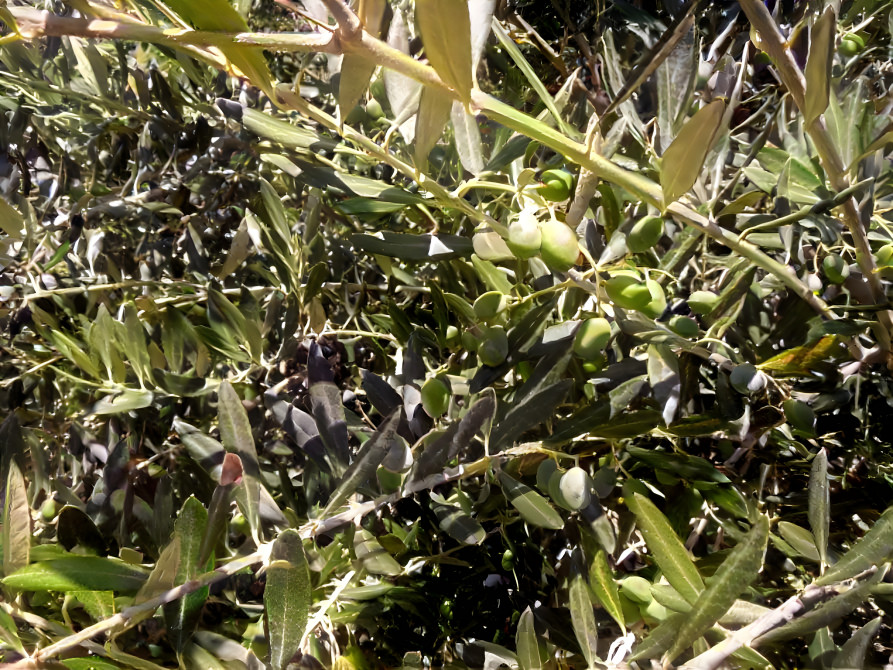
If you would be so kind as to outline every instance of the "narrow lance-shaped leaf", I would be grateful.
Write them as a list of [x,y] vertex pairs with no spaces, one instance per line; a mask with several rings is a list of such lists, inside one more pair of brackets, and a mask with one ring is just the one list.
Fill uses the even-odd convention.
[[364,529],[356,529],[354,537],[354,550],[357,558],[370,573],[378,575],[397,576],[402,573],[402,567],[384,548],[370,532]]
[[415,131],[415,160],[422,170],[426,164],[428,155],[441,136],[446,125],[449,120],[452,101],[449,95],[441,90],[427,87],[422,91]]
[[456,146],[460,161],[463,167],[474,175],[478,175],[482,171],[484,165],[480,132],[478,126],[476,116],[467,112],[461,103],[453,101],[451,111],[451,118]]
[[589,667],[592,668],[598,660],[597,651],[597,629],[588,587],[581,571],[575,566],[573,567],[568,590],[569,606],[574,633]]
[[725,111],[725,102],[717,99],[700,109],[682,128],[679,133],[664,153],[660,165],[660,181],[663,192],[663,199],[665,207],[678,199],[692,187],[700,174],[708,153],[713,145]]
[[626,504],[635,515],[638,526],[650,551],[667,580],[689,603],[694,604],[704,588],[704,584],[687,551],[664,515],[646,497],[634,492],[631,496],[626,496]]
[[893,506],[890,506],[881,516],[867,533],[835,564],[826,571],[815,583],[820,586],[848,579],[857,575],[873,566],[880,565],[893,555]]
[[531,608],[528,606],[520,616],[516,632],[516,645],[518,662],[521,670],[541,670],[542,664],[539,652],[539,646],[534,626],[534,618]]
[[826,110],[829,102],[832,59],[834,51],[833,46],[836,30],[836,16],[833,7],[829,6],[813,25],[810,32],[809,50],[805,70],[806,87],[805,92],[805,99],[804,120],[807,125],[811,123]]
[[249,420],[241,401],[232,386],[225,380],[220,383],[218,394],[218,421],[222,444],[228,452],[236,453],[240,457],[243,470],[242,486],[237,493],[237,500],[251,528],[255,541],[261,544],[260,512],[261,484],[259,463]]
[[147,572],[116,559],[94,556],[73,556],[37,562],[28,565],[3,579],[2,583],[11,588],[28,591],[58,591],[63,592],[89,590],[137,591],[147,577]]
[[769,533],[769,521],[767,516],[760,516],[759,520],[745,537],[726,558],[711,579],[707,588],[703,591],[678,629],[676,638],[664,657],[665,664],[671,662],[722,617],[730,608],[738,596],[757,576],[761,567]]
[[[179,558],[175,578],[176,585],[183,584],[212,568],[210,561],[200,565],[201,547],[208,521],[208,512],[194,496],[190,496],[183,505],[174,526],[174,536],[179,542]],[[169,637],[178,650],[182,650],[192,633],[201,610],[209,594],[209,587],[204,587],[164,606],[163,611]]]
[[[377,66],[376,61],[364,55],[348,54],[344,55],[342,60],[338,94],[338,104],[341,122],[358,102],[368,86]],[[375,37],[379,37],[381,22],[387,5],[384,0],[363,0],[360,4],[358,14],[365,30]]]
[[561,516],[550,504],[545,498],[524,484],[514,479],[500,470],[498,477],[503,490],[508,500],[518,511],[525,521],[539,527],[556,530],[564,527],[564,522]]
[[463,0],[417,0],[415,4],[416,17],[428,59],[443,81],[454,90],[462,101],[467,103],[470,99],[472,79],[471,31],[468,4]]
[[[382,75],[389,104],[396,123],[407,144],[414,142],[416,122],[415,113],[418,108],[422,85],[414,80],[389,68],[384,68]],[[395,7],[389,30],[387,41],[388,45],[406,54],[409,54],[409,34],[403,12]]]
[[812,463],[808,488],[808,517],[823,569],[827,560],[827,550],[830,522],[830,496],[827,469],[827,455],[824,449],[820,449],[814,458]]
[[882,622],[882,617],[877,617],[858,629],[843,646],[832,662],[831,668],[840,670],[865,667],[866,654],[869,647]]
[[322,517],[326,517],[356,491],[360,485],[371,477],[398,439],[397,430],[403,409],[398,407],[384,422],[370,439],[363,445],[359,454],[346,472],[322,513]]
[[24,477],[15,460],[11,458],[5,486],[3,505],[2,528],[0,532],[0,548],[2,548],[2,575],[7,576],[28,565],[31,539],[30,518],[30,509],[28,504]]
[[626,630],[619,590],[615,581],[604,549],[598,549],[589,568],[589,582],[591,590],[600,604],[617,623],[625,634]]
[[310,572],[300,535],[295,529],[288,529],[280,534],[273,545],[270,556],[270,562],[266,572],[266,584],[264,592],[264,619],[270,650],[270,664],[274,670],[284,669],[298,650],[306,627],[311,603],[311,589]]
[[450,536],[463,544],[474,545],[480,544],[486,537],[486,532],[479,522],[473,518],[469,512],[460,505],[447,502],[436,493],[431,492],[432,508],[438,520],[439,527]]

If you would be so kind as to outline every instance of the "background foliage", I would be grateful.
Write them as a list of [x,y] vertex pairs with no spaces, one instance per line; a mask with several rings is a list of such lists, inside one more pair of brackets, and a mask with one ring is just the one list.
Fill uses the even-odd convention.
[[[891,491],[890,283],[891,3],[779,3],[771,17],[756,3],[667,3],[652,12],[629,3],[515,3],[361,2],[362,43],[339,2],[79,2],[8,5],[0,55],[0,264],[2,459],[0,661],[60,661],[67,667],[499,667],[568,667],[691,662],[691,667],[857,667],[889,658]],[[724,652],[734,630],[745,647]]]

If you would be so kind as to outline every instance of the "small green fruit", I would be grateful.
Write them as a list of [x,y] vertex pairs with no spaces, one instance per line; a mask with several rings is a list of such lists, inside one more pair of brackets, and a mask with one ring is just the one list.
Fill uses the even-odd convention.
[[576,232],[563,223],[554,219],[549,219],[541,224],[541,241],[540,256],[549,268],[555,271],[566,271],[576,264],[579,254],[579,247]]
[[628,275],[617,275],[607,280],[604,285],[605,290],[612,303],[621,308],[632,310],[640,310],[646,307],[653,299],[649,288],[644,281],[639,278]]
[[483,294],[476,299],[473,305],[474,312],[477,317],[482,320],[489,320],[495,317],[506,308],[506,299],[505,295],[498,291],[491,291]]
[[632,228],[627,236],[627,248],[633,253],[643,253],[654,247],[663,235],[664,223],[661,217],[648,216],[639,220]]
[[843,37],[838,48],[839,53],[845,57],[852,57],[860,53],[865,47],[865,42],[862,37],[855,33],[850,33]]
[[56,517],[57,510],[55,500],[52,498],[48,498],[42,505],[40,509],[41,518],[44,522],[49,523]]
[[537,470],[536,480],[537,482],[537,487],[544,492],[548,492],[549,481],[551,477],[558,469],[557,462],[551,458],[547,458],[541,462]]
[[542,232],[535,214],[525,210],[518,218],[509,225],[507,243],[509,248],[517,258],[522,259],[530,258],[540,252],[542,241]]
[[496,367],[504,363],[508,356],[509,350],[507,335],[504,329],[500,326],[495,326],[487,329],[485,335],[478,348],[477,354],[479,359],[482,364],[492,367]]
[[696,337],[699,333],[699,327],[697,322],[693,319],[689,317],[680,315],[676,315],[669,320],[669,328],[675,333],[683,337],[688,338]]
[[786,419],[789,424],[795,429],[812,434],[815,426],[815,412],[809,405],[803,402],[792,399],[788,399],[783,406]]
[[573,189],[573,175],[561,169],[551,169],[543,172],[541,179],[543,183],[536,189],[544,199],[555,202],[561,202],[568,199]]
[[690,308],[694,314],[703,315],[711,311],[719,299],[718,295],[712,292],[699,290],[692,293],[687,301]]
[[501,565],[504,571],[511,572],[514,568],[514,553],[510,549],[506,549],[503,554],[501,561]]
[[653,599],[650,582],[644,578],[635,575],[624,578],[620,583],[620,593],[624,595],[632,601],[646,605],[650,603]]
[[829,282],[833,284],[842,284],[851,272],[849,266],[843,258],[836,254],[827,255],[823,260],[823,267],[825,275]]
[[431,377],[425,381],[421,389],[421,399],[424,410],[433,418],[441,416],[446,410],[449,404],[450,398],[450,390],[446,383],[439,378],[435,377]]
[[893,265],[893,243],[890,243],[883,246],[876,252],[875,256],[877,267],[887,267]]
[[469,352],[476,352],[480,345],[480,340],[471,332],[466,330],[461,333],[461,344],[464,349]]
[[667,308],[667,302],[663,289],[657,281],[650,279],[646,280],[646,287],[648,288],[651,298],[648,304],[641,310],[643,314],[651,318],[655,319],[661,316]]
[[383,492],[396,492],[400,487],[402,483],[403,477],[399,472],[395,472],[383,467],[379,467],[377,471],[377,478],[380,486]]
[[383,118],[384,114],[381,104],[374,98],[366,103],[366,113],[370,119],[375,120]]
[[563,469],[558,468],[550,477],[547,489],[550,497],[553,501],[561,507],[569,510],[571,509],[568,502],[564,497],[561,487],[561,482],[565,472]]
[[609,340],[612,334],[610,322],[603,318],[599,317],[585,320],[578,329],[574,340],[573,351],[577,356],[586,361],[592,361],[599,357]]
[[579,467],[572,467],[560,479],[559,486],[561,494],[569,509],[573,511],[579,510],[589,505],[591,499],[590,486],[590,479],[587,472],[583,469]]
[[460,340],[460,333],[457,327],[453,325],[448,325],[445,332],[445,342],[452,344]]
[[754,366],[750,364],[742,364],[735,367],[730,374],[730,383],[735,390],[744,395],[750,395],[755,394],[763,390],[767,384],[765,375]]

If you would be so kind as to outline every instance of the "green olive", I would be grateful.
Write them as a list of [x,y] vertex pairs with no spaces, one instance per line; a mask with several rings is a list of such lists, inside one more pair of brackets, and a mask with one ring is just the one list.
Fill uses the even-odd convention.
[[41,518],[44,522],[49,523],[56,517],[57,510],[55,500],[52,498],[48,498],[42,505],[40,509]]
[[692,293],[687,301],[690,308],[695,314],[703,315],[711,311],[719,299],[718,295],[712,292],[700,290]]
[[538,468],[536,477],[537,485],[543,492],[548,492],[548,487],[550,478],[558,469],[557,462],[551,458],[547,458],[541,462]]
[[543,172],[541,178],[543,183],[536,189],[544,199],[555,202],[562,202],[570,197],[573,189],[574,176],[562,169],[551,169]]
[[366,113],[370,119],[375,120],[383,118],[384,112],[381,105],[377,100],[373,98],[366,105]]
[[826,277],[831,284],[842,284],[850,274],[850,270],[849,266],[841,256],[836,254],[827,255],[823,260],[823,269]]
[[525,211],[518,218],[509,225],[507,243],[509,248],[518,259],[527,259],[540,252],[542,241],[542,232],[535,214]]
[[555,271],[566,271],[576,264],[579,254],[579,246],[576,232],[565,224],[554,219],[550,219],[542,223],[540,230],[542,238],[540,256],[549,268]]
[[476,352],[480,345],[480,340],[471,332],[466,330],[461,333],[461,344],[464,349],[469,352]]
[[683,337],[688,338],[696,337],[699,333],[699,327],[697,322],[693,319],[689,317],[680,315],[676,315],[669,320],[669,328],[675,333]]
[[572,467],[560,479],[559,486],[561,493],[563,499],[570,510],[576,511],[588,506],[591,500],[590,485],[590,479],[587,472],[583,469],[579,467]]
[[424,410],[432,417],[438,417],[443,415],[449,405],[450,397],[450,389],[444,381],[437,377],[431,377],[425,381],[421,389],[421,399]]
[[555,503],[561,507],[569,510],[571,509],[568,502],[564,497],[561,487],[561,482],[565,472],[563,469],[558,468],[552,474],[549,479],[548,488],[548,492],[550,497]]
[[473,305],[474,312],[477,317],[482,320],[489,320],[495,317],[506,308],[506,296],[498,291],[491,291],[483,294],[476,299]]
[[651,299],[644,308],[640,309],[642,313],[651,318],[655,319],[661,316],[665,311],[667,307],[667,302],[665,294],[660,284],[656,280],[648,279],[645,284],[650,293]]
[[640,310],[646,307],[653,299],[650,289],[642,279],[628,275],[617,275],[607,280],[604,285],[605,290],[612,303],[623,309]]
[[514,553],[511,549],[506,549],[503,554],[501,561],[501,565],[504,571],[509,572],[513,571],[514,565]]
[[754,366],[750,364],[739,364],[730,372],[730,383],[735,390],[744,395],[750,395],[755,394],[763,390],[767,384],[765,375]]
[[507,335],[504,329],[500,326],[496,326],[488,328],[477,350],[478,358],[482,364],[492,367],[496,367],[504,363],[507,358],[509,351]]
[[635,253],[643,253],[654,247],[663,235],[664,223],[662,218],[653,216],[648,216],[639,220],[632,228],[627,236],[627,246],[630,252]]
[[654,599],[651,592],[651,583],[643,577],[633,575],[625,578],[620,582],[620,593],[624,595],[632,601],[647,605]]
[[577,356],[586,361],[595,360],[601,353],[610,339],[612,333],[610,322],[603,318],[598,317],[585,320],[578,329],[574,340],[573,351]]
[[883,246],[876,252],[875,257],[878,267],[887,267],[893,265],[893,243],[890,243]]

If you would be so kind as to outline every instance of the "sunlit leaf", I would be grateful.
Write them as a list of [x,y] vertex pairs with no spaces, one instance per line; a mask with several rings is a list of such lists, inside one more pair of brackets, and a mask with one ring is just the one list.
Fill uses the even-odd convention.
[[5,577],[2,582],[10,588],[28,591],[59,591],[110,590],[128,592],[137,590],[147,578],[147,572],[116,559],[93,556],[80,556],[72,555],[65,558],[35,562]]
[[403,571],[402,567],[382,546],[371,533],[363,529],[356,529],[354,536],[354,550],[357,558],[370,573],[379,575],[394,576],[400,575]]
[[0,549],[2,549],[2,575],[7,576],[28,565],[31,541],[31,515],[26,493],[26,486],[24,477],[16,461],[11,459],[3,493],[2,524],[0,531]]
[[698,110],[694,116],[688,120],[662,156],[660,170],[660,180],[665,205],[674,202],[692,187],[700,174],[708,153],[712,147],[722,121],[725,110],[725,103],[721,100],[717,99]]
[[595,618],[587,584],[583,575],[579,570],[573,569],[568,586],[569,606],[574,633],[589,667],[593,667],[598,660],[597,651],[597,634]]
[[503,472],[499,472],[499,481],[508,500],[518,511],[524,520],[533,525],[545,528],[555,529],[564,528],[564,521],[560,515],[545,498],[524,484],[514,479]]
[[589,568],[589,585],[598,602],[618,624],[624,633],[626,629],[618,588],[607,560],[607,555],[603,549],[599,549],[595,554]]
[[266,573],[266,585],[264,591],[264,621],[270,648],[270,663],[274,670],[283,670],[298,650],[306,627],[312,602],[310,573],[300,534],[295,529],[287,529],[279,535],[273,545]]
[[744,538],[725,559],[693,605],[691,612],[682,622],[677,632],[676,638],[664,657],[665,662],[671,662],[725,614],[738,596],[757,576],[762,565],[769,532],[769,518],[763,514]]
[[[420,166],[426,166],[428,155],[442,135],[445,127],[449,120],[452,106],[452,100],[448,94],[442,90],[426,87],[421,93],[415,131],[415,161]],[[459,1],[441,2],[434,0],[428,0],[438,5],[461,5]]]
[[515,638],[517,651],[518,664],[522,670],[540,670],[542,667],[538,640],[534,626],[534,619],[533,614],[529,606],[521,614],[519,619]]
[[824,565],[827,561],[827,548],[830,529],[830,492],[827,468],[827,455],[824,449],[820,449],[812,461],[808,489],[808,516],[817,551],[820,559]]
[[829,6],[814,23],[810,31],[809,50],[806,63],[805,74],[806,84],[805,95],[804,124],[810,124],[828,107],[836,23],[836,14],[833,7]]
[[825,585],[850,578],[874,566],[880,565],[893,555],[893,506],[891,506],[875,521],[870,530],[843,555],[839,561],[828,569],[823,576],[816,580],[816,585]]
[[[179,544],[179,553],[174,580],[176,584],[184,584],[212,568],[212,562],[208,561],[203,565],[199,564],[202,542],[208,522],[208,511],[194,496],[190,496],[184,504],[174,524],[174,536]],[[196,624],[201,610],[209,594],[209,587],[204,587],[164,606],[163,610],[169,636],[177,649],[181,651],[189,639]]]
[[649,549],[667,580],[689,603],[694,604],[705,587],[703,581],[688,553],[664,515],[646,498],[637,492],[626,497],[626,504],[635,515],[637,524]]
[[[424,44],[426,55],[434,68],[446,84],[453,89],[462,101],[467,102],[470,98],[472,78],[471,31],[468,4],[462,0],[418,0],[415,4],[415,13]],[[423,108],[425,96],[423,92],[422,104]],[[420,109],[420,122],[423,113]]]

